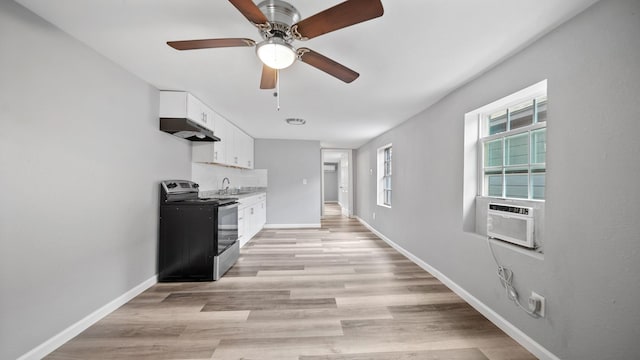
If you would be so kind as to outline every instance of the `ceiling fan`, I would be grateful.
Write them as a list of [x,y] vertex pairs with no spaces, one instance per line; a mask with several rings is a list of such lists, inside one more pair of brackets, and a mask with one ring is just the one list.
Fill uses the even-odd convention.
[[177,50],[187,50],[228,47],[251,47],[256,46],[256,52],[263,64],[260,89],[275,89],[278,78],[278,70],[288,67],[297,59],[348,83],[359,77],[358,73],[306,47],[295,48],[290,44],[295,40],[307,40],[346,27],[382,16],[384,11],[380,0],[348,0],[305,19],[300,22],[300,14],[297,9],[287,2],[280,0],[264,0],[257,5],[251,0],[229,0],[247,19],[257,27],[263,40],[257,44],[254,40],[243,38],[227,38],[175,41],[168,41],[168,45]]

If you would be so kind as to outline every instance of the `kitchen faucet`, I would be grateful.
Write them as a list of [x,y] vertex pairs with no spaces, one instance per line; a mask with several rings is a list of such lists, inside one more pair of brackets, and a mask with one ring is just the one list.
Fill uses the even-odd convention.
[[[228,194],[229,184],[230,186],[230,181],[228,177],[224,177],[222,183],[222,190],[224,194]],[[227,185],[225,188],[224,184],[226,180],[227,181]]]

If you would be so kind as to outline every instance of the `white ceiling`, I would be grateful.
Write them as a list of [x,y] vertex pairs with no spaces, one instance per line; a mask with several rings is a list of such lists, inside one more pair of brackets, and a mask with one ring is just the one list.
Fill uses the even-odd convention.
[[[308,47],[360,73],[360,77],[351,84],[346,84],[306,64],[298,62],[280,73],[280,111],[276,111],[276,100],[272,91],[259,89],[261,66],[252,48],[226,48],[179,52],[167,46],[165,41],[210,38],[244,37],[260,40],[259,32],[226,0],[16,0],[26,7],[159,89],[184,90],[191,92],[255,138],[320,140],[324,147],[355,148],[428,107],[448,93],[592,4],[594,0],[382,0],[385,12],[382,17],[309,40],[293,42],[296,47]],[[290,0],[304,19],[342,1]],[[283,120],[289,117],[305,118],[306,126],[289,126]]]

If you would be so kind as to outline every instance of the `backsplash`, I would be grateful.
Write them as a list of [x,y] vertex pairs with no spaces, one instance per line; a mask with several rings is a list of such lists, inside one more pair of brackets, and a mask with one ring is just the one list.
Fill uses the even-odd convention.
[[267,169],[240,169],[210,164],[192,163],[192,180],[200,185],[200,191],[219,190],[222,186],[222,181],[226,176],[230,181],[230,188],[253,187],[267,188]]

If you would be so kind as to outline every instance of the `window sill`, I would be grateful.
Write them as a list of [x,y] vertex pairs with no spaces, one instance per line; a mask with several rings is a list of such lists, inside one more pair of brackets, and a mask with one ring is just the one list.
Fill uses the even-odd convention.
[[[534,249],[529,249],[512,244],[499,240],[493,239],[489,239],[492,245],[499,246],[497,247],[502,247],[511,251],[519,253],[544,262],[544,254],[539,252]],[[486,237],[483,237],[485,240],[486,242]]]
[[[499,240],[493,239],[489,239],[494,249],[503,248],[510,251],[527,256],[540,261],[544,261],[544,254],[534,249],[530,249],[522,247]],[[487,237],[473,232],[464,232],[476,240],[487,242]]]
[[379,204],[378,202],[377,206],[383,207],[391,209],[392,207],[389,205],[383,204]]

